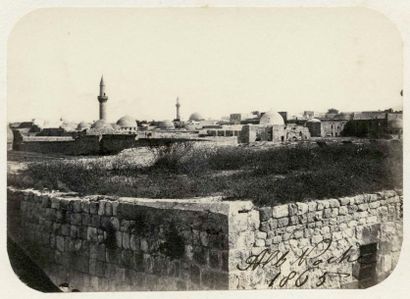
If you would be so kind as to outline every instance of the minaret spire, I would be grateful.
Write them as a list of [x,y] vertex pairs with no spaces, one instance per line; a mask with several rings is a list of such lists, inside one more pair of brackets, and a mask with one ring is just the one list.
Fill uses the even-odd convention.
[[176,121],[180,121],[180,106],[181,106],[179,102],[179,97],[177,97],[176,102]]
[[106,102],[108,101],[108,97],[106,96],[105,89],[105,85],[103,77],[103,74],[101,77],[99,89],[99,96],[97,97],[100,104],[99,107],[99,119],[101,120],[105,120],[107,119],[106,114]]

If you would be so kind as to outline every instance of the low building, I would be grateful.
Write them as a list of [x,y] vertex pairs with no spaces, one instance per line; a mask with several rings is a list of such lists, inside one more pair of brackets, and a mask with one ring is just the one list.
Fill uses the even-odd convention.
[[338,120],[334,119],[332,120],[326,119],[322,119],[321,122],[321,137],[339,137],[343,135],[343,133],[345,126],[348,121],[349,120]]
[[344,136],[348,136],[376,138],[390,138],[394,135],[401,139],[403,127],[402,118],[402,112],[392,112],[387,110],[385,111],[376,111],[358,112],[353,114],[353,118],[346,124],[343,134]]
[[241,131],[239,135],[239,143],[248,143],[258,141],[266,141],[281,142],[285,141],[285,123],[283,118],[280,114],[276,112],[271,110],[263,114],[260,119],[258,124],[249,124],[243,125]]
[[306,125],[312,137],[319,137],[323,136],[321,134],[322,130],[321,129],[321,122],[320,120],[316,118],[312,118],[306,122]]
[[203,128],[203,130],[199,132],[200,135],[205,136],[226,137],[228,137],[239,136],[242,129],[242,125],[229,125],[211,126]]

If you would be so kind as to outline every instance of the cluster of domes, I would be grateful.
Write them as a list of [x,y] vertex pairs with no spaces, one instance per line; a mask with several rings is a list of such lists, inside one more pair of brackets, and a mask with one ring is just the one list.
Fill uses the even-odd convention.
[[260,119],[259,124],[262,125],[285,125],[284,120],[281,114],[272,110],[265,112]]

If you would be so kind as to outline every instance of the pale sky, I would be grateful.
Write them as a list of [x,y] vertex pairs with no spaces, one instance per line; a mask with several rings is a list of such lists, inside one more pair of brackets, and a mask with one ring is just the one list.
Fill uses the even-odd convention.
[[325,111],[330,107],[344,111],[376,110],[392,107],[399,108],[402,104],[402,42],[396,27],[385,17],[376,11],[360,8],[186,8],[65,9],[58,8],[37,10],[23,17],[11,32],[8,44],[8,121],[30,120],[34,118],[55,120],[61,117],[73,121],[90,121],[98,119],[98,85],[102,73],[107,86],[108,104],[108,120],[113,121],[126,114],[142,119],[173,119],[175,115],[175,99],[180,97],[182,118],[186,120],[192,112],[198,111],[205,117],[219,118],[230,113],[273,110],[295,113],[306,110]]

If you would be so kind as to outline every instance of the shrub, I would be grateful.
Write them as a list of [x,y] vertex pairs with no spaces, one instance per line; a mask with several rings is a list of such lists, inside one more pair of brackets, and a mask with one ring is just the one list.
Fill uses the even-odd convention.
[[108,157],[92,160],[56,160],[30,163],[27,170],[18,177],[10,174],[7,183],[24,187],[28,187],[69,190],[85,194],[109,194],[113,195],[158,198],[179,198],[220,194],[230,199],[253,200],[255,204],[266,205],[320,198],[342,196],[393,188],[402,187],[402,143],[375,143],[367,144],[340,144],[323,147],[302,145],[291,148],[279,148],[257,149],[234,147],[213,148],[197,147],[190,143],[179,143],[151,150],[156,151],[156,159],[152,165],[143,167],[130,160],[123,160],[116,157]]

